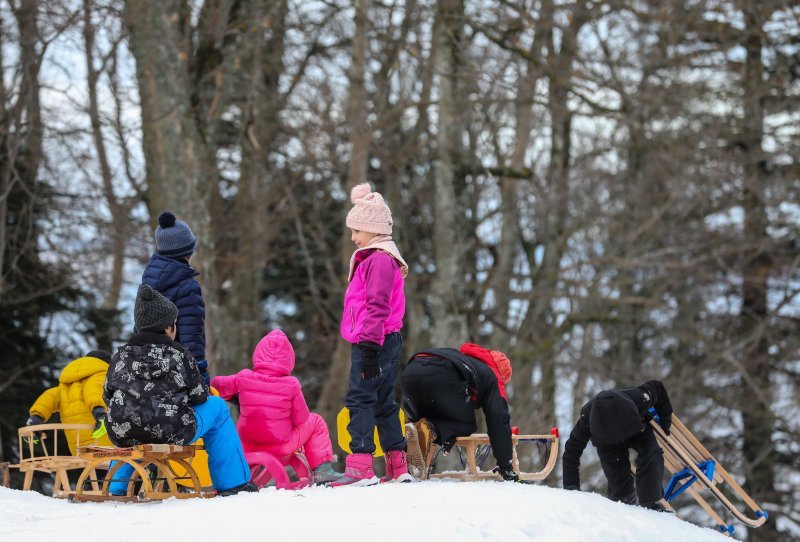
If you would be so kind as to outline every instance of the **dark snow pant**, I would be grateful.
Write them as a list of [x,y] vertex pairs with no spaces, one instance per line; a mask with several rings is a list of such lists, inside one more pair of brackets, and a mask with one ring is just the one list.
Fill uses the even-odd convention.
[[414,412],[410,413],[414,421],[424,417],[433,423],[436,433],[435,443],[442,445],[460,436],[467,436],[474,433],[477,429],[474,406],[467,392],[469,384],[450,361],[434,358],[414,358],[402,374],[401,386],[406,398]]
[[[646,506],[654,503],[663,497],[662,483],[664,467],[663,453],[657,442],[652,429],[648,426],[644,431],[618,445],[597,447],[601,465],[608,481],[608,498],[615,501],[619,501],[635,505],[637,496],[639,504]],[[636,469],[635,486],[629,456],[629,449],[635,450],[637,454],[635,462]]]
[[347,428],[352,438],[350,446],[352,453],[374,453],[376,448],[373,435],[377,425],[380,443],[383,451],[404,450],[406,445],[399,419],[399,406],[395,400],[395,392],[402,339],[400,332],[386,334],[378,359],[382,374],[374,380],[363,380],[361,376],[362,363],[360,348],[353,344],[351,356],[351,366],[349,378],[349,388],[345,403],[350,412],[350,422]]

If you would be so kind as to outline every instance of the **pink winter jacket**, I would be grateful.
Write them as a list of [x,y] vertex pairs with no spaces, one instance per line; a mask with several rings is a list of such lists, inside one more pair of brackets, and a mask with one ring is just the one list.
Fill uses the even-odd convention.
[[356,268],[345,295],[343,313],[340,328],[343,338],[352,343],[367,341],[383,345],[385,335],[399,331],[402,327],[402,321],[405,309],[404,280],[400,266],[396,259],[384,252],[377,250],[356,252]]
[[273,330],[258,343],[253,354],[253,362],[254,370],[245,369],[231,376],[217,376],[210,382],[224,400],[238,394],[241,414],[237,423],[237,430],[246,451],[274,447],[285,442],[291,437],[292,429],[304,423],[309,418],[309,410],[304,398],[299,381],[291,375],[295,362],[294,351],[286,335],[281,330]]

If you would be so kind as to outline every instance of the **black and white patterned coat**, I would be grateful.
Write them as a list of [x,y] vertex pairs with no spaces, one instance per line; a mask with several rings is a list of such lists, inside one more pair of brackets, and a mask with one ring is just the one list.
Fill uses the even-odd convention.
[[203,379],[191,354],[180,344],[171,340],[167,335],[153,332],[143,332],[134,335],[112,358],[104,387],[104,399],[108,408],[106,422],[109,438],[115,445],[123,447],[146,443],[189,444],[195,435],[197,427],[196,418],[191,406],[203,403],[207,400],[209,390]]

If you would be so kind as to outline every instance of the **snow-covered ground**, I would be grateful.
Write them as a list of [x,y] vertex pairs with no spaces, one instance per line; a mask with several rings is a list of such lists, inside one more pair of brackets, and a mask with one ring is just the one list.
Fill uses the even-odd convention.
[[316,487],[294,492],[269,488],[257,494],[241,494],[233,497],[138,504],[90,503],[75,504],[36,493],[0,488],[0,541],[54,540],[64,542],[96,540],[148,542],[163,541],[334,541],[421,542],[478,541],[635,542],[716,541],[731,540],[710,529],[698,527],[672,516],[612,502],[599,495],[567,491],[540,486],[495,482],[467,483],[443,481],[432,481],[414,484],[386,484],[370,487],[332,489]]

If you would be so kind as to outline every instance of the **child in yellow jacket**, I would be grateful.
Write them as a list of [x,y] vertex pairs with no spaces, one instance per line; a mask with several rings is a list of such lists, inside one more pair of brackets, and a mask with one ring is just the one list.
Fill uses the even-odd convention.
[[[96,350],[72,361],[63,369],[59,378],[59,385],[43,392],[29,410],[30,416],[25,425],[36,425],[44,423],[56,412],[60,412],[61,423],[70,424],[95,424],[97,429],[105,415],[106,406],[103,400],[103,387],[111,358],[108,352]],[[82,446],[94,443],[91,430],[80,430],[78,446]],[[71,454],[76,455],[76,431],[65,431]],[[96,441],[101,445],[111,445],[108,436],[104,435]]]

